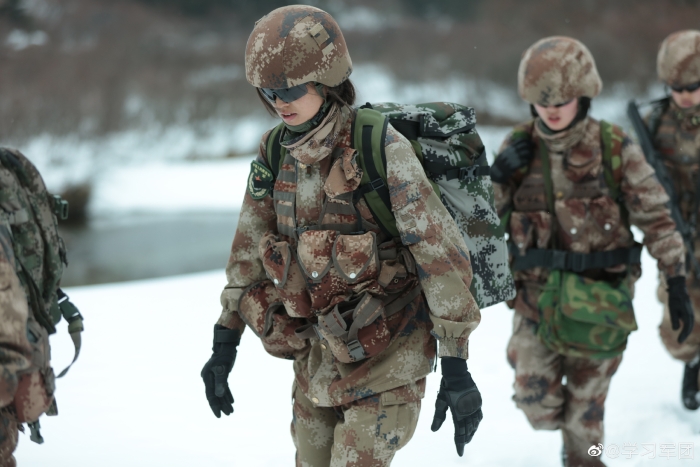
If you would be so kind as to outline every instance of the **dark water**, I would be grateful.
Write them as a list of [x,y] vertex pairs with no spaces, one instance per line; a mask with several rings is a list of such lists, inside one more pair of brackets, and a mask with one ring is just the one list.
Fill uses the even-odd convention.
[[69,265],[65,270],[61,285],[70,286],[134,280],[204,271],[218,268],[222,270],[222,279],[238,219],[238,213],[222,213],[218,214],[189,214],[148,216],[144,215],[115,220],[98,221],[82,227],[63,227],[59,229],[67,245]]

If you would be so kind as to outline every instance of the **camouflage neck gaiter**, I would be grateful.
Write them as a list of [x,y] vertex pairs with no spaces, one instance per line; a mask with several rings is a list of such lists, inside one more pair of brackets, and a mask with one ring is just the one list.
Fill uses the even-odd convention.
[[308,132],[288,140],[284,140],[280,143],[290,151],[291,155],[300,162],[308,165],[320,161],[330,154],[334,148],[339,134],[347,122],[351,111],[349,108],[345,107],[340,108],[337,104],[333,104],[320,124],[315,128]]
[[692,130],[700,126],[700,105],[695,106],[688,108],[682,108],[678,106],[672,98],[670,100],[671,111],[674,118],[683,130]]
[[588,116],[577,122],[567,129],[561,131],[555,132],[549,129],[539,116],[536,120],[535,131],[538,137],[544,141],[547,148],[550,152],[563,152],[573,147],[583,139],[588,121]]

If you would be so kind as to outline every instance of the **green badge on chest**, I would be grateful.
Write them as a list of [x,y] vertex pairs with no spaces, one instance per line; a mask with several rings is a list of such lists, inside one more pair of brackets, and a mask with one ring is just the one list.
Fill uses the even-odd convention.
[[273,173],[265,166],[256,160],[251,163],[251,171],[248,180],[248,190],[252,198],[256,200],[260,200],[269,194],[273,186]]

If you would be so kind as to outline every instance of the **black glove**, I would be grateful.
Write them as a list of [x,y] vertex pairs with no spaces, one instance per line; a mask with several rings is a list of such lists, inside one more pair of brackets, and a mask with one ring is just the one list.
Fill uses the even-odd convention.
[[683,276],[678,276],[667,279],[668,289],[669,303],[668,303],[673,331],[678,330],[680,326],[679,320],[683,322],[683,327],[678,337],[678,343],[684,342],[691,333],[694,326],[694,312],[687,292],[686,283],[686,278]]
[[234,365],[236,354],[236,348],[240,341],[240,335],[238,330],[232,330],[217,324],[214,328],[214,335],[213,354],[203,368],[201,373],[205,386],[206,397],[213,412],[217,418],[221,418],[221,412],[228,416],[233,412],[233,397],[228,385],[227,379]]
[[529,138],[524,139],[519,139],[504,149],[496,158],[490,170],[491,178],[495,183],[507,183],[513,173],[523,167],[528,166],[534,156],[534,150],[532,142]]
[[481,408],[482,404],[482,398],[467,368],[466,361],[460,358],[448,357],[442,357],[441,364],[443,377],[436,402],[436,409],[431,428],[433,432],[439,430],[445,420],[448,406],[451,412],[455,428],[454,438],[458,456],[462,456],[464,452],[464,446],[469,443],[474,435],[483,416]]

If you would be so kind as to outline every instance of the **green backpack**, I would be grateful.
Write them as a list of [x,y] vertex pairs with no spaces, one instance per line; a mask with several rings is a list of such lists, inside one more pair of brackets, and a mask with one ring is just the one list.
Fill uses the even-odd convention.
[[[515,297],[515,288],[508,264],[508,251],[494,206],[494,194],[483,144],[475,129],[476,119],[474,109],[457,104],[436,102],[413,105],[386,103],[367,105],[358,108],[352,129],[352,143],[358,154],[357,160],[364,173],[359,189],[380,228],[390,237],[399,236],[391,206],[387,181],[384,145],[388,123],[409,140],[434,189],[458,226],[469,250],[473,273],[470,291],[481,309]],[[275,179],[280,170],[286,150],[278,141],[285,124],[280,124],[272,130],[266,143],[267,158]]]
[[[538,300],[540,316],[536,334],[546,347],[561,354],[573,357],[608,358],[618,355],[626,348],[628,335],[637,328],[630,289],[626,277],[615,283],[593,280],[577,273],[590,268],[601,268],[623,263],[640,263],[641,245],[604,252],[582,253],[561,252],[557,261],[554,250],[530,249],[525,256],[519,256],[513,247],[514,257],[512,265],[514,270],[544,267],[551,270]],[[624,134],[620,128],[601,120],[601,140],[604,175],[611,197],[619,203],[623,222],[627,223],[627,212],[621,199],[622,161],[621,154]],[[539,145],[547,200],[550,212],[554,212],[551,173],[548,154],[544,145]],[[519,127],[513,134],[515,138],[531,138],[527,127]],[[505,224],[510,213],[506,213],[501,223]],[[523,167],[522,171],[527,172],[528,167]]]

